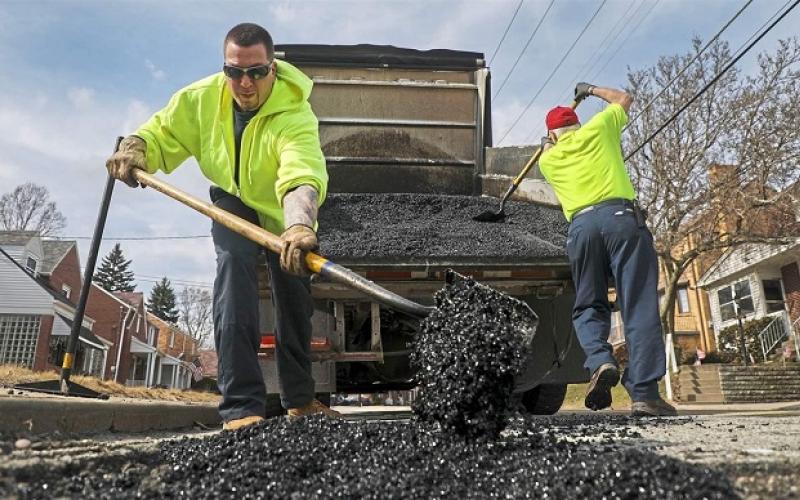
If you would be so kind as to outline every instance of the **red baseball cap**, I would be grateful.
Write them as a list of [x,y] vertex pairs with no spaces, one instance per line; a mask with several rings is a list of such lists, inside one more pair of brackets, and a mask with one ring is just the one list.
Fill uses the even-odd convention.
[[548,131],[579,123],[578,117],[574,110],[570,107],[557,106],[549,111],[546,116],[546,124]]

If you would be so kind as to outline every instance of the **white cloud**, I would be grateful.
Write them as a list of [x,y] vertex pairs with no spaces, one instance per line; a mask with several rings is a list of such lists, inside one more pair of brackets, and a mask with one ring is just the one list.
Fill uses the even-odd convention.
[[70,101],[77,110],[86,110],[92,106],[95,92],[93,89],[84,87],[80,88],[73,88],[68,91],[68,97]]
[[278,5],[271,5],[269,9],[272,18],[280,23],[288,23],[293,21],[296,17],[296,12],[295,5],[288,3],[282,3]]
[[166,73],[162,70],[157,68],[154,63],[150,60],[146,58],[145,63],[146,68],[150,71],[152,78],[157,81],[163,80],[166,76]]

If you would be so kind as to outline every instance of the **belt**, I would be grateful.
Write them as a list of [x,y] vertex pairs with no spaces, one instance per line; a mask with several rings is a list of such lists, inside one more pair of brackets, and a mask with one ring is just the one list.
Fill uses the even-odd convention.
[[634,202],[631,200],[616,198],[602,201],[596,204],[588,206],[580,210],[573,215],[572,220],[579,216],[592,211],[600,208],[606,206],[620,205],[629,208],[634,209]]

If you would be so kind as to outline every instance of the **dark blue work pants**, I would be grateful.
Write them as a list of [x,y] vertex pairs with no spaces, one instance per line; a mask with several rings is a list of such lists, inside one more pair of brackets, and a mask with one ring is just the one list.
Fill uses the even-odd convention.
[[657,259],[650,230],[638,225],[632,208],[621,203],[597,206],[594,210],[575,216],[569,228],[567,250],[576,290],[576,299],[573,311],[573,322],[580,343],[587,357],[585,367],[592,373],[603,363],[616,363],[608,340],[610,329],[611,311],[608,295],[609,277],[613,276],[616,285],[617,303],[621,311],[629,360],[621,381],[635,402],[658,398],[657,382],[665,373],[665,351],[659,314],[657,288],[658,278]]
[[[218,410],[224,421],[255,415],[265,416],[266,388],[257,357],[260,343],[258,282],[256,268],[262,247],[214,221],[212,228],[212,235],[217,258],[217,270],[214,284],[213,305],[214,335],[218,359],[218,386],[223,396]],[[279,257],[271,252],[266,252],[275,313],[276,343],[276,358],[282,405],[286,408],[300,407],[310,402],[314,395],[314,381],[311,374],[310,352],[312,303],[309,280],[285,273],[280,269]],[[255,224],[259,224],[256,212],[235,196],[224,195],[213,204]]]

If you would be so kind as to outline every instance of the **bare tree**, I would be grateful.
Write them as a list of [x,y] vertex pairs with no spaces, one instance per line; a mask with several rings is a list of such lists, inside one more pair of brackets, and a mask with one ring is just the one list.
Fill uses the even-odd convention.
[[210,347],[212,329],[212,300],[211,295],[208,290],[200,288],[190,287],[184,287],[178,297],[179,327],[197,341],[200,348]]
[[[781,41],[775,52],[761,54],[758,59],[758,70],[754,75],[743,76],[733,67],[627,163],[641,203],[647,210],[664,276],[665,296],[660,312],[665,331],[671,333],[677,284],[688,267],[698,259],[710,262],[726,248],[752,242],[785,242],[793,232],[795,193],[799,174],[800,132],[794,120],[800,111],[796,97],[800,91],[800,76],[797,65],[800,60],[800,45],[797,38]],[[622,147],[629,152],[638,146],[693,96],[713,79],[732,58],[727,43],[716,41],[649,109],[638,110],[679,73],[700,50],[701,42],[695,39],[691,53],[660,58],[656,65],[642,70],[628,71],[628,90],[637,99]]]
[[50,201],[47,188],[31,183],[26,183],[16,187],[12,192],[3,194],[0,198],[0,224],[4,230],[15,231],[37,231],[43,236],[51,236],[59,233],[66,225],[66,220],[62,213],[57,209],[55,202]]

